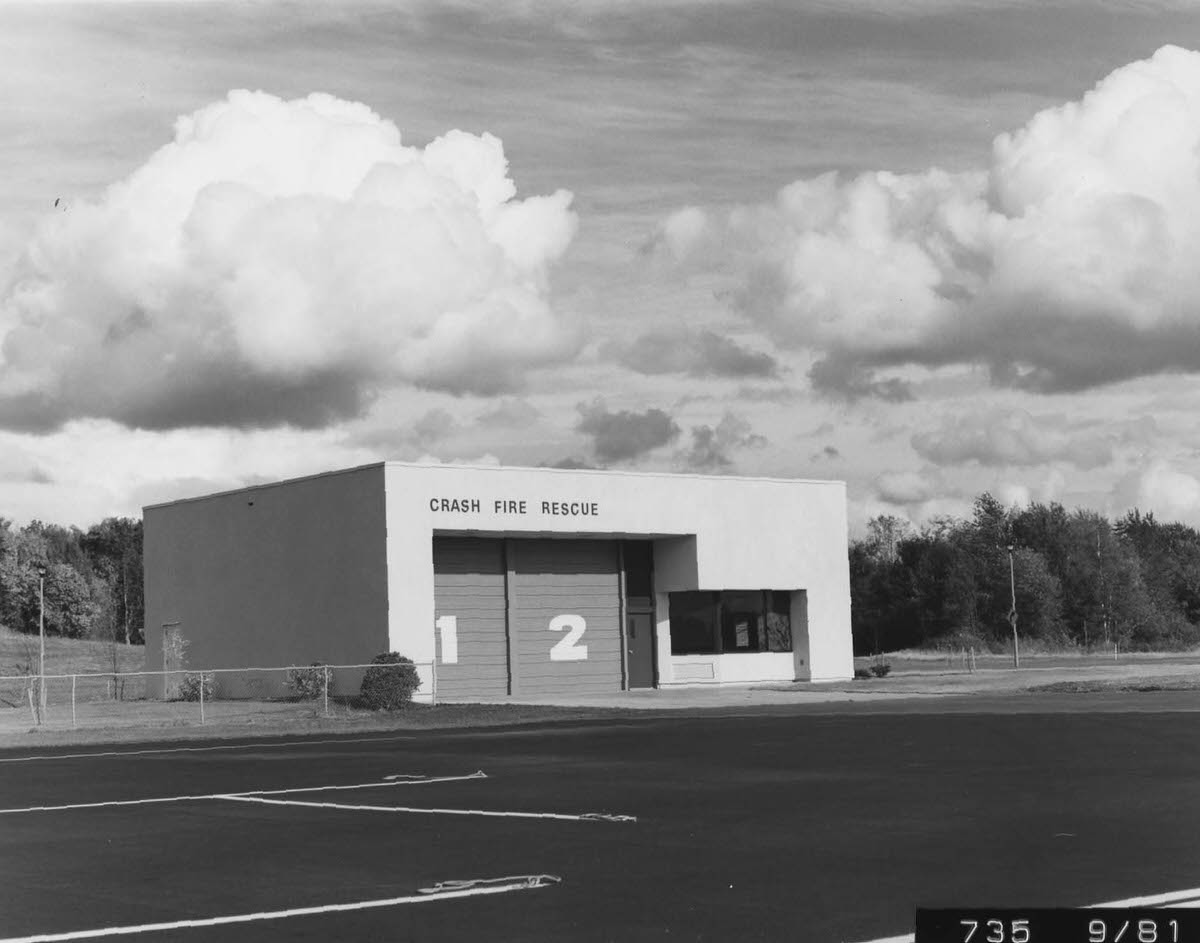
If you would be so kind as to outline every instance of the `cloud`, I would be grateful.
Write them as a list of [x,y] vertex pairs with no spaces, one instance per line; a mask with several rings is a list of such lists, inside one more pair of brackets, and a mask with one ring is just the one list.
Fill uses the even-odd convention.
[[681,429],[666,412],[654,407],[640,413],[628,411],[610,412],[599,399],[589,404],[582,404],[578,407],[581,415],[577,430],[591,436],[596,459],[603,464],[632,460],[672,442],[680,435]]
[[380,389],[409,385],[452,392],[492,393],[519,387],[527,370],[569,358],[578,348],[577,330],[551,310],[548,300],[549,271],[570,245],[577,225],[568,191],[517,200],[500,140],[453,130],[420,149],[403,145],[397,128],[363,105],[320,94],[288,102],[261,92],[238,91],[177,121],[174,139],[94,202],[72,201],[68,211],[47,216],[25,250],[0,301],[0,426],[44,432],[76,417],[105,417],[135,427],[325,425],[363,412]]
[[1072,432],[1061,418],[1037,417],[1019,410],[988,410],[967,413],[945,420],[938,429],[914,434],[911,441],[913,447],[921,457],[941,465],[975,462],[988,466],[1033,466],[1056,461],[1067,461],[1085,470],[1107,464],[1113,460],[1112,436],[1096,431]]
[[898,505],[916,505],[933,500],[941,496],[943,491],[941,477],[927,470],[919,471],[891,471],[880,474],[875,481],[875,488],[878,498],[886,503]]
[[542,414],[539,410],[526,400],[515,398],[505,398],[493,407],[477,417],[476,424],[483,427],[496,426],[511,428],[525,428],[533,425],[541,418]]
[[688,470],[703,472],[720,472],[729,470],[735,464],[731,454],[735,449],[763,447],[767,444],[766,437],[753,433],[750,422],[732,413],[726,413],[716,426],[700,425],[691,427],[691,446],[677,457]]
[[954,174],[935,168],[916,173],[869,172],[850,179],[830,173],[790,183],[771,204],[738,207],[720,216],[668,218],[658,242],[702,266],[714,266],[712,248],[738,272],[731,303],[783,345],[809,350],[819,357],[810,377],[815,387],[842,396],[876,396],[896,400],[912,395],[901,382],[885,379],[888,367],[963,364],[984,367],[993,384],[1045,393],[1087,389],[1139,376],[1200,369],[1200,97],[1200,53],[1166,45],[1151,57],[1116,70],[1079,101],[1041,111],[1022,128],[996,137],[988,167]]
[[599,467],[597,464],[578,457],[566,457],[551,463],[542,463],[540,467],[546,467],[559,469],[580,470],[594,469]]
[[708,214],[699,207],[689,206],[671,213],[659,223],[652,235],[641,248],[642,254],[653,257],[664,254],[674,261],[680,261],[695,253],[700,246],[714,237],[714,230]]
[[1135,507],[1144,512],[1151,511],[1162,521],[1178,521],[1200,527],[1200,479],[1160,459],[1132,471],[1116,484],[1114,496],[1122,511]]
[[621,364],[639,373],[650,375],[681,373],[698,378],[721,377],[744,379],[768,379],[778,376],[779,365],[771,355],[746,348],[730,338],[710,330],[693,331],[684,326],[648,332],[626,343],[616,343],[611,348]]
[[441,464],[484,466],[498,466],[502,463],[496,455],[488,453],[466,458],[458,457],[443,459],[433,454],[425,453],[413,460],[416,464],[436,465]]
[[874,398],[893,403],[905,402],[914,399],[911,384],[896,377],[886,378],[878,376],[871,367],[855,361],[853,356],[844,351],[833,351],[813,365],[808,374],[814,389],[851,401],[866,398]]

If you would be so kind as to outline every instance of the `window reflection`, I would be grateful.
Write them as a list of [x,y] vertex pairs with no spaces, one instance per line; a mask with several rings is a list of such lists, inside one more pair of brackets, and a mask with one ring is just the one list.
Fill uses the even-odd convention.
[[764,652],[791,652],[790,591],[761,590],[737,591],[669,593],[672,653],[677,655]]

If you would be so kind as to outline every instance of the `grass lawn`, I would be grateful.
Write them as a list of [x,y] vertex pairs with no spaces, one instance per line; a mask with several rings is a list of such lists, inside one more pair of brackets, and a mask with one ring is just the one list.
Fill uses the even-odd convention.
[[[144,647],[99,641],[71,639],[46,636],[45,671],[47,675],[88,674],[139,671],[144,668]],[[39,639],[37,635],[24,635],[0,626],[0,708],[23,706],[27,695],[25,682],[16,679],[37,670],[39,661]],[[50,681],[48,686],[55,695],[64,682]]]
[[[139,671],[144,669],[144,647],[139,645],[113,644],[109,642],[63,638],[47,635],[46,640],[46,675],[96,673],[118,671]],[[36,672],[39,654],[39,639],[37,635],[24,635],[0,626],[0,675],[25,674],[28,665]]]

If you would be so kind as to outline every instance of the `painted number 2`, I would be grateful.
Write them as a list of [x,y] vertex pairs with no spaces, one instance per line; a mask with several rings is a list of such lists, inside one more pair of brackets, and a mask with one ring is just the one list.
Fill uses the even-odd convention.
[[582,616],[575,614],[564,614],[554,617],[549,624],[549,630],[556,632],[566,631],[566,635],[551,648],[549,658],[553,661],[568,661],[587,660],[588,646],[578,644],[586,629],[586,621]]

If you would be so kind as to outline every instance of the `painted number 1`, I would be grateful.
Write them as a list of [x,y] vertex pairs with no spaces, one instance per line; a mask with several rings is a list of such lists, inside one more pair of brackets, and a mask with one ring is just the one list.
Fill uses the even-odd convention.
[[566,635],[551,648],[549,658],[553,661],[568,661],[587,660],[588,646],[578,644],[586,629],[586,621],[582,616],[575,614],[564,614],[555,617],[550,621],[549,626],[550,631],[558,632],[566,631]]

